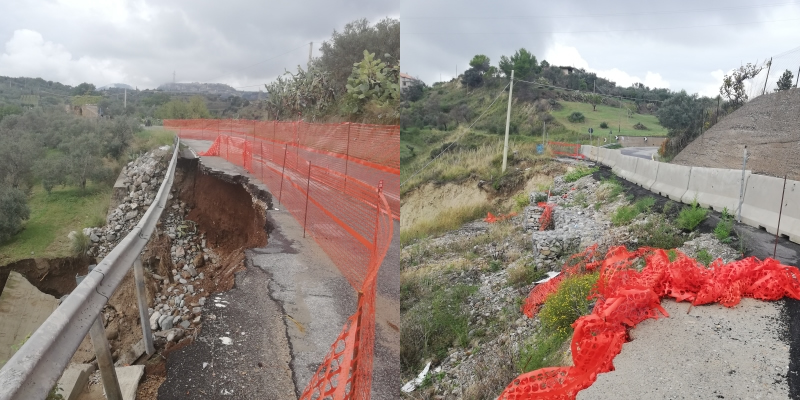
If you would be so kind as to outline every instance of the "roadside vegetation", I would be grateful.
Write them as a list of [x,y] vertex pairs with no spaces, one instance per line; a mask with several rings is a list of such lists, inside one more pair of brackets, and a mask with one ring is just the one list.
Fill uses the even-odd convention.
[[134,118],[101,119],[94,121],[69,114],[57,108],[37,108],[23,113],[4,117],[0,124],[0,227],[0,265],[27,257],[62,257],[72,254],[67,236],[70,231],[104,225],[110,199],[111,187],[123,165],[145,151],[164,144],[172,144],[173,133],[163,130],[143,130]]

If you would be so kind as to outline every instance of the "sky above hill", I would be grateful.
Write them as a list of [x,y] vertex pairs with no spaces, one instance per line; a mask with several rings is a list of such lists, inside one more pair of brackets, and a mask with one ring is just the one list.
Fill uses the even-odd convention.
[[39,77],[72,85],[87,82],[100,86],[118,82],[144,89],[173,81],[173,70],[177,82],[215,82],[228,84],[243,90],[257,91],[288,69],[295,72],[298,64],[305,67],[309,52],[309,42],[314,42],[314,56],[318,56],[322,41],[329,39],[334,30],[341,31],[346,23],[362,18],[374,23],[386,17],[400,18],[398,2],[359,0],[332,2],[322,0],[281,2],[234,0],[197,0],[189,1],[167,0],[28,0],[0,3],[0,76]]
[[[800,2],[774,0],[762,2],[735,0],[647,2],[626,0],[598,2],[571,0],[547,1],[529,1],[521,0],[494,2],[439,0],[402,0],[400,12],[402,17],[401,39],[402,71],[431,84],[441,80],[449,80],[469,67],[468,63],[475,54],[486,54],[496,66],[502,55],[510,56],[523,46],[540,60],[545,59],[552,64],[583,68],[626,87],[638,81],[650,87],[662,87],[716,97],[725,73],[744,64],[764,61],[775,55],[768,82],[771,87],[785,69],[790,69],[796,78],[800,61]],[[753,90],[764,85],[766,70],[753,82]]]

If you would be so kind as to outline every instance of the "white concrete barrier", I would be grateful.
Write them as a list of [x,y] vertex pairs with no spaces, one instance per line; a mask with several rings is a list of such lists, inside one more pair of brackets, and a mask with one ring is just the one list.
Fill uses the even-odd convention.
[[582,154],[588,159],[592,161],[597,162],[598,160],[598,148],[594,146],[588,145],[582,145],[581,148],[581,154]]
[[[726,207],[732,214],[736,210],[738,206],[742,176],[742,171],[727,169],[710,168],[700,167],[692,167],[687,190],[681,198],[682,203],[691,204],[696,197],[698,203],[705,208],[711,208],[716,211],[720,212]],[[751,171],[747,170],[745,174],[745,182],[747,182],[747,177],[751,176]]]
[[692,167],[674,164],[660,163],[657,174],[656,180],[652,185],[650,190],[660,195],[668,197],[675,201],[681,201],[681,199],[686,192],[688,187],[690,175]]
[[619,156],[622,154],[617,150],[608,149],[604,148],[599,148],[599,162],[602,164],[612,168],[615,166]]
[[[795,243],[800,243],[800,182],[787,180],[785,192],[783,188],[784,182],[782,178],[773,177],[753,174],[748,178],[744,201],[741,213],[742,222],[755,227],[763,229],[770,233],[775,234],[778,226],[778,220],[780,214],[780,234],[786,236]],[[783,196],[784,201],[782,212],[780,201]]]
[[638,162],[639,158],[620,154],[617,157],[617,161],[615,165],[612,169],[613,173],[631,182],[631,177],[635,174],[637,162]]
[[644,159],[638,159],[636,166],[635,173],[630,177],[630,181],[639,185],[646,189],[650,190],[650,189],[656,180],[659,167],[661,163],[655,161]]

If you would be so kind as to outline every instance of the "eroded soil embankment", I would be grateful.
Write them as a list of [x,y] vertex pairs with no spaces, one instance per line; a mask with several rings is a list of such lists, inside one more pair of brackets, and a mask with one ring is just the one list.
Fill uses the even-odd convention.
[[10,271],[14,271],[23,275],[27,280],[41,291],[58,298],[70,293],[77,286],[75,276],[87,274],[87,266],[94,262],[93,259],[68,257],[50,259],[40,258],[26,259],[11,263],[0,267],[0,294],[5,285]]

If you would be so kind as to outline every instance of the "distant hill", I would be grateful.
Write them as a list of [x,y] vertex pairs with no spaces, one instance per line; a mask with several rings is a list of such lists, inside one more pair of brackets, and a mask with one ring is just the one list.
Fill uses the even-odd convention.
[[190,93],[209,94],[229,94],[233,95],[237,94],[237,90],[228,85],[219,83],[204,83],[195,82],[191,83],[166,83],[158,86],[157,90],[168,92]]
[[746,145],[749,153],[747,168],[757,173],[780,177],[786,174],[792,179],[800,179],[800,138],[798,134],[800,109],[800,89],[793,88],[789,90],[759,96],[726,117],[692,142],[675,157],[672,162],[677,164],[706,167],[740,169],[742,164],[744,146]]

